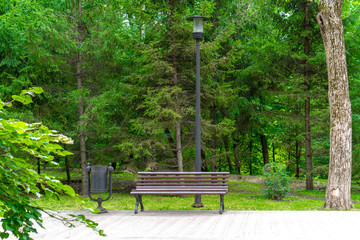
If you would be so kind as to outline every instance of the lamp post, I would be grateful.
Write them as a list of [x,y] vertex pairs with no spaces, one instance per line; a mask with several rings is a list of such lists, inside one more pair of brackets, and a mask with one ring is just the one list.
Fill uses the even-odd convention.
[[[201,169],[201,124],[200,101],[200,41],[204,38],[203,27],[203,21],[209,20],[208,18],[200,16],[195,16],[185,19],[194,23],[193,28],[193,37],[196,41],[196,105],[195,128],[195,171],[200,173]],[[195,195],[195,203],[191,206],[196,207],[203,207],[203,203],[201,203],[201,195]]]

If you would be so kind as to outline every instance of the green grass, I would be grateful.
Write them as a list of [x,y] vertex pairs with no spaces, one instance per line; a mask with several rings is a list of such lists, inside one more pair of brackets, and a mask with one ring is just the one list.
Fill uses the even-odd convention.
[[[48,168],[45,170],[41,169],[41,173],[47,175],[56,177],[59,180],[63,181],[67,180],[67,177],[65,171],[64,171],[60,168]],[[112,174],[113,178],[114,181],[119,180],[128,180],[132,181],[136,180],[136,175],[126,171],[120,171],[122,172],[117,172],[114,174]],[[81,180],[81,171],[78,169],[72,169],[70,172],[70,176],[71,180]],[[37,171],[37,169],[34,170]]]
[[316,198],[325,198],[325,190],[293,190],[292,193],[297,195],[301,197]]
[[229,180],[229,189],[232,191],[261,191],[263,186],[261,184],[257,183],[251,183],[245,180]]
[[[268,200],[264,195],[260,194],[246,193],[234,193],[230,192],[225,197],[225,206],[226,210],[236,210],[240,211],[247,210],[289,210],[294,211],[317,210],[323,210],[322,207],[325,201],[314,199],[294,196],[290,196],[281,201]],[[192,208],[191,206],[194,202],[194,197],[192,196],[181,197],[177,196],[161,196],[143,195],[143,202],[146,210],[219,210],[219,196],[209,195],[202,196],[202,202],[206,205],[202,208]],[[96,208],[98,204],[86,197],[81,197],[85,204],[81,204],[75,201],[71,197],[61,196],[60,200],[50,199],[34,199],[34,203],[48,210],[83,210],[87,207]],[[134,210],[135,202],[135,198],[129,194],[116,194],[111,197],[111,199],[103,203],[104,207],[109,210]],[[358,209],[360,204],[355,204]]]
[[[229,181],[229,192],[225,197],[225,210],[235,210],[239,211],[254,210],[290,210],[294,211],[321,210],[324,203],[325,194],[325,190],[312,190],[314,191],[303,190],[304,181],[294,180],[292,186],[290,193],[286,196],[284,200],[279,201],[269,200],[262,194],[264,186],[259,178],[254,177],[232,180]],[[206,205],[202,208],[192,208],[191,206],[194,202],[194,196],[187,196],[183,197],[177,196],[162,196],[144,195],[143,200],[145,210],[219,210],[219,196],[207,195],[202,196],[202,202]],[[60,196],[60,200],[43,198],[39,199],[33,199],[33,204],[37,205],[47,210],[83,210],[87,207],[96,208],[98,204],[87,197],[81,197],[85,204],[78,203],[70,197],[66,196]],[[135,203],[135,199],[132,195],[128,194],[113,193],[111,199],[102,204],[108,210],[134,210]],[[121,180],[134,180],[136,176],[129,173],[123,172],[120,174],[114,174],[114,181]],[[360,192],[357,188],[352,195],[352,199],[356,208],[360,208]],[[47,171],[52,175],[64,179],[62,175],[55,172],[57,171]],[[108,195],[103,193],[101,196],[105,199]],[[323,185],[325,181],[318,181],[318,183]]]
[[[244,179],[237,178],[229,181],[229,193],[225,195],[225,210],[234,210],[238,211],[255,210],[261,211],[268,210],[286,210],[295,211],[318,210],[323,210],[325,194],[325,190],[312,190],[314,191],[303,190],[304,181],[294,179],[290,193],[286,196],[284,200],[276,201],[267,199],[263,193],[263,185],[260,178],[253,177]],[[194,196],[187,196],[183,197],[177,196],[162,196],[144,195],[143,200],[145,210],[219,210],[219,196],[207,195],[202,196],[202,202],[206,205],[202,208],[192,208],[191,206],[194,202]],[[60,200],[43,198],[39,199],[33,199],[33,204],[37,205],[47,210],[83,210],[87,207],[96,208],[98,204],[87,197],[80,197],[84,202],[84,204],[79,203],[70,197],[66,196],[60,196]],[[128,194],[113,193],[111,199],[102,204],[108,210],[134,210],[135,203],[135,199],[132,195]],[[129,173],[123,172],[119,174],[114,174],[114,181],[123,180],[134,180],[136,176]],[[356,208],[360,208],[360,192],[358,189],[351,194]],[[47,173],[64,180],[63,174],[56,171],[47,171]],[[106,199],[107,194],[94,196],[94,197],[101,196]],[[325,181],[317,181],[323,185]],[[79,175],[76,171],[74,177]]]
[[[62,171],[61,168],[48,168],[45,170],[41,169],[41,174],[45,174],[50,176],[54,176],[57,179],[63,181],[67,180],[67,177],[65,171]],[[71,170],[70,173],[71,180],[80,180],[81,178],[81,171],[79,170]],[[36,168],[35,171],[37,171]]]

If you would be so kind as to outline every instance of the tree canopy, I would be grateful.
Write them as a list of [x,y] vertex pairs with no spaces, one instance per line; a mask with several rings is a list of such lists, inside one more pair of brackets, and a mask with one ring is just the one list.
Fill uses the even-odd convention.
[[[194,169],[195,142],[195,42],[192,36],[192,23],[185,20],[188,16],[201,15],[211,19],[204,24],[204,38],[201,44],[201,77],[202,171],[229,171],[233,174],[261,175],[264,165],[270,162],[286,164],[289,175],[306,178],[306,189],[312,189],[312,177],[328,178],[330,156],[330,101],[325,49],[316,16],[321,12],[323,1],[297,0],[281,1],[245,0],[241,1],[209,0],[194,1],[172,0],[165,1],[147,0],[108,1],[98,0],[9,0],[0,2],[0,68],[1,128],[1,177],[18,187],[4,189],[2,198],[9,201],[18,195],[58,187],[57,182],[34,173],[35,166],[41,162],[56,162],[62,167],[67,164],[72,168],[84,168],[88,162],[92,164],[112,164],[122,171],[157,170],[190,171]],[[352,106],[353,137],[352,141],[352,179],[360,179],[360,165],[357,157],[360,153],[359,123],[359,66],[360,52],[359,17],[360,5],[358,1],[347,1],[342,4],[343,29],[349,84],[349,96]],[[74,144],[66,146],[66,151],[52,141],[60,137],[58,133],[73,138]],[[25,212],[31,207],[26,196],[20,205]],[[12,215],[8,204],[3,202],[1,209]],[[39,220],[38,212],[30,210],[31,218]],[[32,231],[31,224],[27,223],[25,231]],[[81,180],[86,185],[86,173]],[[66,186],[59,191],[71,191]]]

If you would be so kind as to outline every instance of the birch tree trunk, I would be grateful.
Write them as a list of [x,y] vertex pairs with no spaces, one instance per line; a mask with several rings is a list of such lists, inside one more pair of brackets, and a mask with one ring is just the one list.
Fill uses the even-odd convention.
[[349,96],[348,76],[347,71],[343,27],[341,17],[343,0],[320,0],[319,5],[319,12],[317,16],[317,21],[320,27],[326,53],[326,60],[328,73],[330,114],[330,157],[328,183],[324,208],[341,209],[349,209],[353,207],[351,200],[351,182],[352,148],[352,130],[351,107]]

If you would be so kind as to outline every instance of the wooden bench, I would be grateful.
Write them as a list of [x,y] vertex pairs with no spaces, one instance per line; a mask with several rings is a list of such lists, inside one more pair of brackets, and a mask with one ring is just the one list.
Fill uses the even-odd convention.
[[134,195],[136,202],[134,213],[137,215],[139,203],[141,206],[141,211],[144,211],[142,200],[142,195],[220,195],[220,214],[224,213],[224,196],[228,191],[228,179],[230,175],[229,172],[138,172],[138,177],[136,185],[136,189],[133,189],[130,194]]

